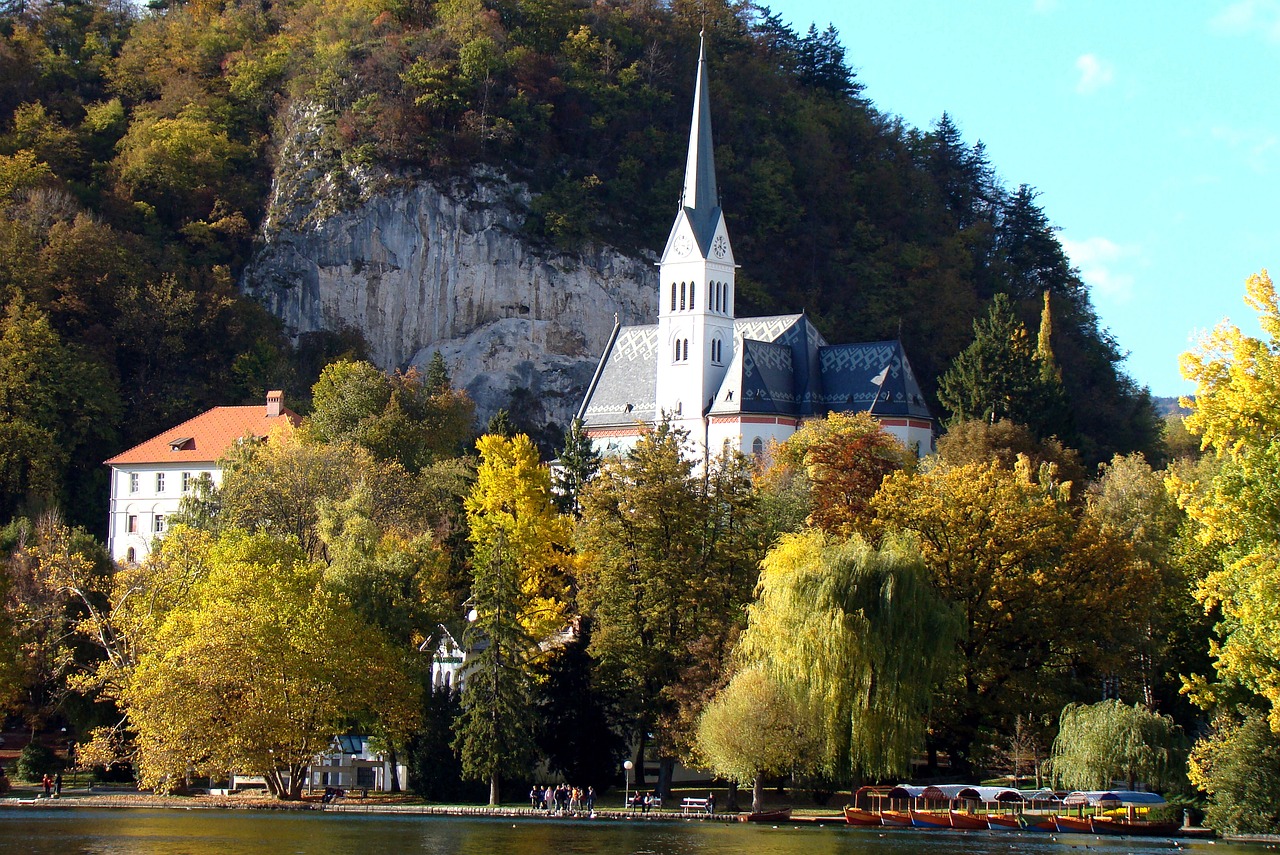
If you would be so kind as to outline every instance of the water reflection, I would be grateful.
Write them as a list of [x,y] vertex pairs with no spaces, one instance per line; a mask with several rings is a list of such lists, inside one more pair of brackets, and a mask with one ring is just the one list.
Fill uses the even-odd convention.
[[[1175,849],[1169,840],[1120,839],[1004,833],[853,829],[834,823],[827,826],[755,826],[701,822],[512,820],[399,816],[365,816],[226,811],[49,809],[0,811],[0,852],[30,855],[281,855],[532,855],[578,853],[585,855],[683,855],[703,853],[726,855],[994,855],[1083,852],[1085,848],[1108,855],[1154,855]],[[1208,842],[1179,841],[1183,850],[1207,855],[1219,848]],[[1240,855],[1267,851],[1263,846],[1232,845],[1231,851]]]

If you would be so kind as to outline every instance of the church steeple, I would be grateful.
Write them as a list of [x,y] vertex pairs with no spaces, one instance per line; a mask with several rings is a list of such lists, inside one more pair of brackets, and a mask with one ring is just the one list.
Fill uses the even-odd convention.
[[718,220],[719,201],[716,181],[707,65],[705,51],[705,35],[700,33],[700,47],[690,135],[681,204],[689,213],[699,240],[705,249]]

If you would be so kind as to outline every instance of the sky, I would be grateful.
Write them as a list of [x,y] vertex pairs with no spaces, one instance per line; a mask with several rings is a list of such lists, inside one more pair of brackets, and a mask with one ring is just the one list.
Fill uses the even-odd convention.
[[1009,190],[1028,183],[1087,284],[1102,323],[1127,357],[1122,369],[1157,396],[1191,394],[1195,387],[1181,378],[1177,358],[1225,318],[1252,335],[1261,335],[1256,315],[1243,301],[1246,277],[1268,267],[1280,268],[1280,0],[772,0],[760,0],[800,33],[834,24],[866,96],[881,110],[925,130],[947,111],[969,144],[982,140],[996,172]]

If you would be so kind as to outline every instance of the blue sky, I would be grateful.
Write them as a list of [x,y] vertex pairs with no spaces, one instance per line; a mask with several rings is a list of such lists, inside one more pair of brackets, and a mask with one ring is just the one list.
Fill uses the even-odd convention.
[[811,23],[835,25],[866,94],[880,110],[901,116],[909,125],[927,129],[946,110],[971,144],[981,139],[1002,181],[1011,189],[1030,183],[1073,261],[1085,278],[1102,321],[1128,356],[1124,370],[1158,395],[1189,394],[1194,388],[1179,376],[1178,356],[1225,317],[1257,336],[1256,318],[1242,301],[1246,277],[1270,265],[1280,271],[1280,0],[1164,0],[776,0],[768,5],[802,35]]

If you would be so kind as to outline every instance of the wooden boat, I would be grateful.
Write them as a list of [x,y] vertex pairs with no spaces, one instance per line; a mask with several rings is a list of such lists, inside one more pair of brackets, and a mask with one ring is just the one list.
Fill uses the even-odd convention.
[[950,827],[954,829],[967,830],[987,830],[989,827],[986,816],[952,809],[949,811]]
[[882,825],[880,815],[875,812],[847,805],[844,809],[844,813],[846,821],[849,825],[866,827],[873,826],[878,827]]
[[1090,817],[1076,817],[1060,815],[1055,815],[1053,818],[1057,831],[1061,833],[1094,833]]
[[1010,814],[1000,815],[988,814],[985,818],[987,828],[994,831],[1019,831],[1023,830],[1022,821],[1018,815]]
[[912,827],[921,828],[951,828],[950,814],[939,811],[923,811],[912,809],[908,812]]
[[1050,815],[1039,815],[1029,816],[1024,813],[1021,819],[1022,823],[1022,830],[1027,831],[1046,833],[1057,833],[1057,828],[1054,817]]
[[1098,835],[1165,837],[1175,837],[1181,825],[1178,821],[1160,822],[1141,820],[1131,820],[1108,817],[1090,817],[1092,831]]
[[884,810],[879,813],[882,825],[896,827],[912,827],[912,822],[910,812],[890,810]]
[[779,809],[749,813],[745,819],[749,822],[789,822],[791,818],[792,808]]

